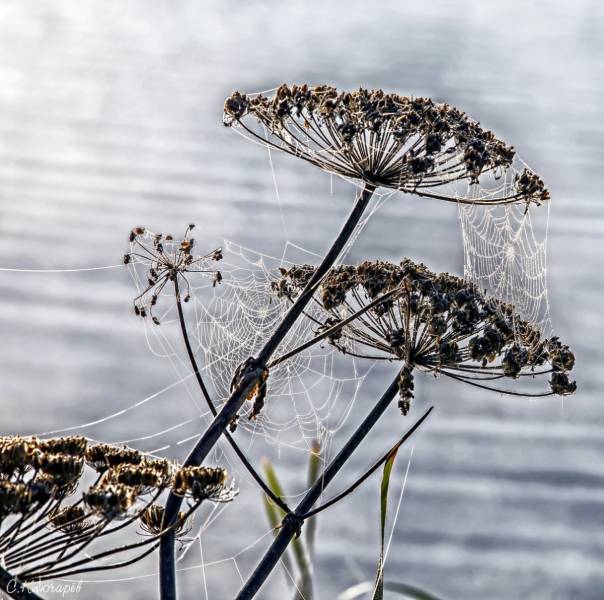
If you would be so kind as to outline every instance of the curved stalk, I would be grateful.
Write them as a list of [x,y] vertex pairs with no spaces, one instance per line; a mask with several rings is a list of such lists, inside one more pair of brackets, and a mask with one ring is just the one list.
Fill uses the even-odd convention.
[[[203,396],[213,416],[217,416],[217,411],[206,387],[197,364],[195,356],[191,346],[179,292],[178,278],[175,278],[174,283],[177,309],[182,335],[190,362]],[[229,432],[225,431],[225,436],[229,443],[244,466],[266,495],[278,506],[287,513],[291,511],[285,502],[275,494],[271,490],[248,460],[245,455]]]
[[[261,377],[265,367],[272,355],[308,304],[317,286],[342,252],[355,230],[367,207],[375,189],[374,185],[367,183],[358,193],[353,208],[339,234],[305,288],[286,314],[283,320],[269,339],[255,360],[251,362],[241,378],[236,388],[195,446],[185,461],[185,466],[201,464],[240,409],[249,393]],[[172,532],[162,538],[160,546],[160,600],[176,600],[175,564],[174,553],[174,536]],[[164,518],[164,527],[172,523],[176,517],[183,499],[171,493],[167,500]]]
[[[293,538],[298,533],[306,514],[310,512],[313,506],[328,485],[348,460],[388,407],[399,391],[399,376],[398,374],[371,411],[355,431],[343,447],[297,506],[293,515],[284,519],[279,533],[248,580],[237,596],[235,600],[249,600],[254,597],[266,580]],[[406,439],[418,428],[418,422],[409,431]]]
[[380,467],[386,462],[415,431],[424,421],[432,411],[434,407],[432,405],[414,424],[397,442],[394,446],[393,446],[376,462],[347,488],[342,492],[338,494],[334,497],[304,514],[297,514],[298,518],[306,520],[320,513],[342,500],[356,490],[360,486]]

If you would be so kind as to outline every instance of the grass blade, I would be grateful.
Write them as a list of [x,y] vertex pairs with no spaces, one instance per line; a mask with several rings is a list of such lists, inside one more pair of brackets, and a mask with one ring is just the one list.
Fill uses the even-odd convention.
[[[314,440],[312,446],[309,458],[308,477],[307,485],[309,489],[315,482],[319,475],[321,463],[321,445],[319,440]],[[316,516],[308,519],[305,525],[305,540],[309,558],[312,562],[314,555],[314,544],[316,535],[317,519]]]
[[[277,529],[281,521],[280,509],[275,505],[269,497],[264,494],[263,493],[262,498],[269,525],[273,528],[275,537],[277,534]],[[282,559],[283,565],[288,572],[292,573],[293,569],[289,553],[287,552],[283,554]],[[271,490],[275,493],[277,493],[275,489],[271,486]],[[286,572],[286,576],[289,583],[289,579]],[[264,467],[266,473],[266,464]]]
[[395,459],[398,452],[398,447],[396,447],[386,461],[384,465],[382,479],[380,489],[380,531],[381,545],[375,584],[375,588],[373,593],[372,600],[383,600],[384,592],[384,576],[383,578],[384,564],[385,527],[387,512],[388,494],[390,478]]
[[[411,585],[399,582],[394,582],[386,581],[383,588],[410,600],[442,600],[441,598],[416,586]],[[374,589],[375,583],[370,581],[365,581],[348,588],[338,596],[337,600],[355,600],[365,596]]]

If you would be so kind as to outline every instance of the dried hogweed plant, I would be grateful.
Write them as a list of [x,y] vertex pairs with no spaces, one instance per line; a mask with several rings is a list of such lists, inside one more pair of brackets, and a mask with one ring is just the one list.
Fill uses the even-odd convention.
[[[322,475],[328,482],[348,458],[397,396],[401,413],[408,414],[414,393],[414,374],[415,370],[446,376],[483,388],[520,396],[568,395],[575,392],[577,384],[568,377],[576,359],[570,349],[557,338],[542,339],[539,330],[519,316],[514,307],[484,293],[468,280],[445,273],[435,274],[421,264],[405,259],[399,265],[382,261],[364,262],[356,266],[333,267],[323,279],[314,298],[326,315],[322,321],[315,320],[316,334],[314,338],[274,360],[269,368],[285,360],[310,345],[326,340],[344,353],[367,359],[401,362],[397,375],[334,460]],[[285,522],[278,535],[236,598],[242,600],[254,597],[286,549],[302,521],[333,504],[347,494],[348,490],[316,509],[311,509],[320,494],[312,487],[297,507],[292,518]],[[305,289],[315,270],[312,265],[300,265],[281,271],[281,277],[272,284],[277,296],[291,303]],[[549,390],[541,393],[513,391],[494,387],[492,382],[501,379],[538,378],[549,375]],[[428,416],[431,407],[413,427],[410,432]],[[391,454],[391,450],[375,464],[381,464]]]
[[182,239],[176,241],[171,234],[151,233],[143,227],[134,227],[129,234],[130,251],[123,256],[124,264],[138,264],[143,265],[145,272],[143,277],[146,283],[138,296],[133,299],[134,313],[143,318],[149,317],[157,326],[161,323],[157,313],[157,306],[164,290],[169,284],[174,286],[175,295],[181,300],[181,286],[184,291],[183,302],[190,301],[190,286],[188,278],[195,273],[210,275],[215,286],[222,278],[220,271],[214,268],[214,264],[222,259],[221,249],[216,249],[202,256],[194,254],[195,239],[190,237],[195,225],[189,224]]
[[[403,366],[399,382],[399,405],[403,415],[408,413],[414,389],[413,370],[447,376],[474,385],[508,394],[529,396],[554,394],[565,395],[575,392],[576,383],[568,378],[575,361],[572,351],[556,337],[543,339],[538,327],[521,318],[513,306],[488,295],[467,280],[447,273],[434,273],[423,265],[405,258],[400,264],[381,261],[365,261],[356,266],[345,265],[333,268],[324,279],[315,298],[325,315],[324,321],[318,324],[317,331],[340,351],[362,358],[402,362]],[[272,284],[277,297],[293,300],[305,286],[315,269],[307,264],[284,269],[279,280]],[[493,381],[502,379],[535,378],[549,374],[549,390],[541,393],[523,393],[494,387]]]
[[[482,205],[517,204],[530,208],[550,199],[542,179],[528,168],[518,174],[513,165],[516,150],[452,105],[373,90],[342,92],[332,86],[283,85],[271,96],[234,93],[225,101],[223,122],[263,145],[293,155],[328,172],[360,182],[360,189],[345,223],[318,266],[300,265],[283,271],[273,285],[274,294],[288,303],[287,313],[257,355],[249,357],[233,375],[231,395],[221,406],[214,402],[204,381],[188,333],[184,307],[193,292],[189,278],[208,275],[215,286],[223,279],[215,264],[223,258],[220,249],[199,255],[190,224],[181,240],[136,226],[129,234],[130,247],[122,261],[140,274],[144,283],[133,301],[135,314],[158,325],[174,307],[191,367],[213,419],[181,467],[134,450],[105,444],[90,444],[82,437],[49,439],[0,437],[0,587],[6,591],[9,577],[24,582],[70,576],[89,571],[120,568],[142,559],[159,547],[161,599],[176,600],[174,542],[188,535],[193,513],[203,502],[229,503],[238,492],[222,468],[201,466],[223,434],[259,487],[285,514],[275,539],[237,596],[238,600],[253,598],[307,519],[337,503],[370,476],[427,419],[432,407],[376,462],[347,489],[316,507],[318,500],[397,396],[402,413],[409,413],[416,372],[425,372],[516,395],[572,394],[577,387],[569,375],[575,363],[572,352],[556,338],[544,339],[534,325],[522,319],[513,306],[488,296],[469,281],[447,274],[437,274],[407,258],[398,265],[381,261],[334,267],[356,231],[377,187],[440,200]],[[253,401],[255,416],[270,399],[270,368],[323,339],[347,355],[399,363],[393,381],[363,417],[359,425],[293,510],[265,482],[232,437],[243,402]],[[312,301],[319,305],[325,318],[314,320],[316,334],[302,346],[272,359],[282,341]],[[499,389],[497,380],[549,378],[549,390],[537,393]],[[144,539],[118,546],[113,533],[141,532]],[[8,593],[17,599],[35,597],[19,589]],[[505,185],[489,185],[502,178]]]
[[[217,249],[202,255],[197,254],[194,239],[189,237],[195,225],[189,224],[182,239],[176,239],[171,235],[155,234],[142,227],[134,227],[129,234],[130,250],[124,257],[124,263],[141,272],[142,289],[133,301],[135,314],[143,318],[149,317],[157,326],[161,322],[155,311],[164,296],[169,296],[172,301],[164,310],[164,315],[175,305],[186,352],[201,393],[212,414],[216,416],[218,411],[203,379],[191,342],[183,305],[189,302],[191,295],[190,277],[201,275],[211,276],[213,287],[222,281],[222,274],[213,266],[223,258],[221,249]],[[178,522],[177,513],[181,514],[178,508],[186,494],[178,491],[183,489],[184,477],[220,477],[221,472],[208,470],[189,463],[180,471],[180,478],[174,486],[170,498],[175,509],[169,513],[163,509],[147,515],[148,520],[152,517],[156,520],[161,516],[171,542],[175,541]],[[225,436],[241,462],[265,494],[284,511],[289,512],[287,504],[273,492],[249,461],[228,431]],[[210,501],[217,502],[230,500],[231,489],[224,489],[221,481],[216,483],[215,494],[208,492]],[[192,497],[197,497],[205,488],[197,486]],[[254,388],[249,397],[261,397]],[[231,431],[235,430],[236,420],[231,421]],[[266,389],[264,381],[262,387]]]
[[[89,444],[85,438],[77,436],[43,439],[32,437],[7,436],[0,438],[0,556],[2,568],[2,588],[12,597],[33,597],[24,587],[6,585],[12,580],[23,583],[70,576],[86,572],[118,568],[134,563],[157,549],[160,539],[166,532],[158,523],[158,515],[163,515],[163,508],[159,502],[160,496],[172,489],[190,498],[188,510],[180,513],[173,528],[176,538],[186,535],[191,515],[203,501],[226,502],[233,499],[237,491],[227,480],[226,471],[219,468],[199,468],[193,474],[164,459],[153,458],[133,449],[105,444]],[[120,544],[116,540],[120,531],[127,532],[139,529],[148,535],[143,541]],[[112,558],[119,555],[125,557],[117,562]]]
[[[210,276],[213,286],[219,285],[223,278],[221,272],[215,268],[215,264],[223,258],[222,249],[216,249],[200,256],[195,250],[195,240],[189,237],[195,225],[189,224],[182,239],[176,239],[170,234],[165,235],[152,233],[143,227],[134,227],[129,234],[130,251],[124,255],[124,263],[143,272],[139,278],[143,282],[141,291],[133,300],[135,315],[145,318],[150,317],[155,325],[160,325],[160,318],[153,312],[164,295],[169,295],[172,301],[163,312],[169,312],[172,305],[176,306],[181,332],[190,363],[204,399],[213,415],[217,415],[217,410],[202,377],[198,362],[192,347],[182,303],[188,303],[191,297],[191,286],[188,278],[200,275]],[[244,465],[267,494],[282,508],[286,508],[284,502],[275,496],[246,458],[231,436],[227,432],[226,437]],[[256,388],[250,394],[250,398],[261,397]],[[231,423],[231,431],[235,430],[236,420]],[[173,290],[165,290],[169,283],[173,286]]]
[[[540,203],[550,198],[543,182],[535,173],[527,169],[514,177],[513,193],[499,196],[480,192],[480,176],[487,174],[500,179],[512,165],[515,150],[456,107],[421,97],[416,98],[374,90],[340,91],[329,85],[314,86],[282,84],[271,98],[261,94],[250,96],[236,92],[226,100],[224,110],[224,125],[239,127],[248,135],[264,144],[303,159],[327,171],[344,177],[361,180],[375,187],[380,186],[427,197],[473,204]],[[443,186],[465,181],[475,186],[474,192],[464,197],[445,195],[440,190]],[[260,131],[253,121],[262,126]]]
[[[187,457],[185,466],[200,465],[223,434],[236,446],[228,431],[236,422],[239,411],[246,400],[253,401],[255,415],[269,399],[271,358],[293,325],[302,315],[321,283],[356,231],[377,187],[443,200],[474,204],[520,204],[529,207],[550,199],[544,184],[538,175],[527,169],[518,174],[513,167],[515,150],[457,108],[425,98],[411,98],[376,90],[341,92],[330,86],[282,85],[271,98],[261,94],[249,96],[235,92],[225,101],[223,122],[263,146],[277,149],[306,161],[328,172],[360,181],[361,186],[349,215],[319,266],[310,270],[304,284],[291,297],[291,303],[284,317],[257,355],[249,357],[235,372],[229,399],[217,411],[204,384],[188,341],[182,313],[180,319],[187,351],[202,392],[215,417]],[[239,595],[240,599],[253,597],[274,565],[273,559],[283,551],[320,495],[318,489],[311,489],[295,510],[290,510],[282,499],[271,496],[287,515],[275,543]],[[401,371],[407,373],[408,383],[399,375],[339,454],[323,472],[320,491],[334,477],[400,389],[406,386],[410,393],[413,383],[410,365]],[[165,535],[160,542],[160,592],[163,600],[174,600],[176,595],[173,535]],[[164,518],[166,526],[175,522],[182,499],[172,492],[167,501]],[[468,378],[482,375],[466,372],[464,360],[451,358],[445,369],[450,376]],[[560,382],[559,390],[571,390],[564,371],[557,371],[551,378]],[[240,457],[256,481],[269,496],[270,492],[240,451]],[[448,328],[439,343],[458,343]],[[487,177],[493,182],[503,178],[507,185],[485,186]],[[524,369],[526,360],[523,355],[516,359]],[[410,397],[400,403],[406,411]],[[331,314],[321,326],[328,327],[327,319],[340,317]]]

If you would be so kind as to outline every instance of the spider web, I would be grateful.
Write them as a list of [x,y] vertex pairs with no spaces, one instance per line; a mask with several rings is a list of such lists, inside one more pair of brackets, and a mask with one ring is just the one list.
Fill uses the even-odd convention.
[[[552,330],[547,284],[547,238],[549,219],[550,201],[545,202],[546,206],[537,207],[521,202],[499,204],[500,199],[514,196],[515,182],[525,169],[533,170],[516,154],[513,164],[507,169],[498,168],[484,173],[473,183],[455,181],[439,185],[444,195],[457,200],[464,252],[464,276],[497,297],[515,305],[518,314],[539,326],[543,334],[550,335]],[[281,149],[294,154],[306,154],[317,159],[323,170],[360,187],[360,183],[331,170],[328,158],[338,156],[338,150],[317,147],[316,141],[301,129],[297,133],[301,139],[288,139]],[[252,135],[235,122],[231,129],[247,140],[267,149],[270,165],[274,175],[271,148],[278,148],[271,131],[263,124],[258,131],[259,135]],[[380,153],[384,150],[366,135],[364,142],[370,152]],[[250,97],[276,92],[276,88],[246,95]],[[359,227],[348,244],[346,251],[351,247],[363,227]],[[381,203],[397,192],[391,191],[381,196]],[[476,203],[467,202],[472,199],[481,201]]]
[[[544,207],[529,207],[519,204],[513,204],[492,206],[465,204],[458,205],[464,251],[464,276],[501,299],[515,305],[518,313],[525,319],[538,325],[544,335],[551,335],[552,329],[547,283],[547,239],[550,204],[549,200]],[[520,159],[492,191],[493,194],[506,194],[512,188],[514,177],[526,166]],[[470,185],[466,195],[473,193]],[[483,187],[481,194],[486,193]]]
[[[217,409],[229,397],[232,378],[236,370],[248,357],[255,356],[282,320],[289,306],[277,300],[270,287],[279,274],[278,267],[286,268],[296,261],[316,262],[318,257],[291,244],[287,245],[281,259],[264,255],[225,239],[222,250],[224,257],[217,265],[222,275],[222,282],[215,286],[209,277],[187,274],[190,300],[185,306],[185,319],[188,323],[188,332],[202,377],[211,383],[212,395]],[[251,403],[244,403],[237,426],[256,434],[262,434],[269,443],[284,444],[308,450],[313,440],[325,441],[325,437],[338,429],[348,413],[370,366],[343,359],[336,349],[326,344],[317,344],[273,368],[268,381],[269,397],[261,413],[253,421],[249,417],[252,407]],[[166,326],[176,325],[174,291],[166,287],[162,293],[168,296],[162,303],[166,307],[159,317],[161,327],[145,319],[146,339],[153,354],[173,359],[179,355],[176,343],[166,331]],[[313,336],[313,325],[319,318],[319,307],[310,305],[305,317],[298,320],[279,347],[279,353],[287,352]],[[136,257],[131,264],[130,271],[139,293],[146,288],[145,263]],[[150,239],[155,234],[146,232]]]

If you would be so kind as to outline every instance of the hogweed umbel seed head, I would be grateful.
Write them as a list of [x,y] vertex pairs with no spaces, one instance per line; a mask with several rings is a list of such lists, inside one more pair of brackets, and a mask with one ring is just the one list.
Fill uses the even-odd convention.
[[145,460],[136,464],[120,464],[106,471],[102,481],[108,484],[122,484],[136,489],[139,495],[143,495],[168,486],[170,482],[172,474],[172,469],[170,464],[167,460],[161,459],[156,460]]
[[35,467],[40,473],[42,478],[46,479],[58,488],[62,493],[70,493],[74,491],[77,486],[84,469],[84,457],[61,454],[52,454],[40,453],[36,458]]
[[187,496],[198,502],[206,500],[214,502],[229,502],[237,495],[238,491],[233,484],[227,485],[227,470],[218,467],[186,466],[177,470],[173,477],[172,488],[174,493],[181,496]]
[[48,516],[48,521],[50,526],[55,529],[70,535],[77,535],[82,533],[86,530],[93,526],[96,522],[95,518],[81,505],[73,505],[65,506]]
[[0,438],[0,478],[5,477],[9,477],[16,472],[22,474],[33,466],[36,457],[39,451],[39,441],[35,438],[25,438],[18,436],[5,436]]
[[22,514],[24,515],[28,513],[33,503],[32,495],[30,487],[24,483],[20,483],[4,480],[0,480],[0,524],[5,517],[11,515]]
[[68,436],[66,437],[52,438],[40,441],[38,446],[41,451],[46,453],[59,454],[78,457],[79,456],[84,456],[88,445],[86,438],[82,436]]
[[[165,508],[158,504],[154,504],[142,511],[139,518],[141,528],[146,533],[152,536],[158,536],[162,534],[163,530],[163,521],[165,512]],[[176,539],[180,539],[186,536],[190,531],[192,526],[189,519],[185,519],[185,513],[179,510],[174,532]]]
[[[490,296],[466,279],[445,273],[435,274],[424,265],[405,258],[399,265],[384,261],[367,261],[355,266],[343,265],[331,269],[325,277],[314,298],[326,315],[321,330],[330,330],[371,303],[378,302],[327,338],[330,343],[343,352],[365,358],[402,361],[404,365],[400,378],[400,406],[403,413],[408,412],[413,393],[413,371],[417,370],[447,375],[459,380],[490,389],[493,380],[550,375],[550,392],[537,395],[557,394],[565,395],[574,393],[577,384],[568,377],[575,363],[573,352],[556,337],[544,339],[536,326],[523,319],[512,305]],[[292,300],[303,290],[314,270],[308,264],[281,271],[281,277],[272,284],[275,295]]]
[[133,301],[135,315],[145,318],[148,317],[157,325],[161,324],[156,309],[158,303],[167,284],[176,283],[179,287],[180,300],[189,301],[191,292],[188,277],[193,273],[211,275],[214,286],[222,281],[222,275],[215,267],[215,263],[222,259],[222,249],[216,249],[204,255],[195,254],[195,241],[190,235],[196,225],[189,224],[182,239],[176,241],[172,235],[154,234],[142,227],[135,227],[129,235],[130,251],[124,257],[123,262],[137,270],[141,265],[144,271],[141,292]]
[[[380,186],[429,197],[475,204],[540,203],[550,198],[542,180],[529,169],[512,179],[511,190],[501,194],[482,193],[479,185],[481,176],[489,174],[497,180],[511,168],[515,153],[514,149],[460,110],[448,104],[435,102],[429,98],[403,96],[378,90],[361,89],[352,92],[340,91],[329,85],[312,86],[282,84],[271,97],[260,94],[249,96],[236,92],[225,100],[223,122],[228,126],[235,126],[262,143],[303,159],[329,172],[348,178],[359,179],[376,187]],[[456,196],[444,195],[442,187],[460,182],[473,184],[471,192]]]
[[110,520],[127,516],[131,508],[135,506],[138,495],[136,488],[121,484],[103,484],[89,488],[84,494],[84,501],[88,507],[93,513]]
[[85,459],[88,465],[100,473],[104,473],[108,469],[118,467],[121,465],[138,465],[144,462],[146,456],[139,451],[128,447],[119,447],[108,444],[94,444],[88,447],[85,453]]
[[[19,577],[26,581],[53,573],[69,574],[72,568],[86,565],[85,570],[115,568],[124,565],[124,561],[106,561],[109,555],[130,552],[127,565],[149,554],[145,549],[132,557],[131,549],[152,542],[162,534],[163,507],[155,505],[161,494],[171,490],[176,467],[166,459],[152,457],[132,448],[90,443],[83,437],[77,436],[44,439],[6,436],[0,438],[0,545],[2,549],[2,565],[9,569],[18,567]],[[236,492],[233,487],[225,484],[226,473],[221,468],[189,471],[185,479],[185,493],[194,500],[211,499],[217,501],[228,501]],[[142,543],[112,545],[110,534],[138,521],[151,538]],[[187,514],[180,513],[175,532],[180,539],[190,530],[190,517],[197,506],[193,504]],[[66,498],[79,489],[80,494],[77,502],[66,504]],[[101,553],[91,547],[104,542],[106,546]],[[112,528],[107,526],[112,520],[125,520]]]

